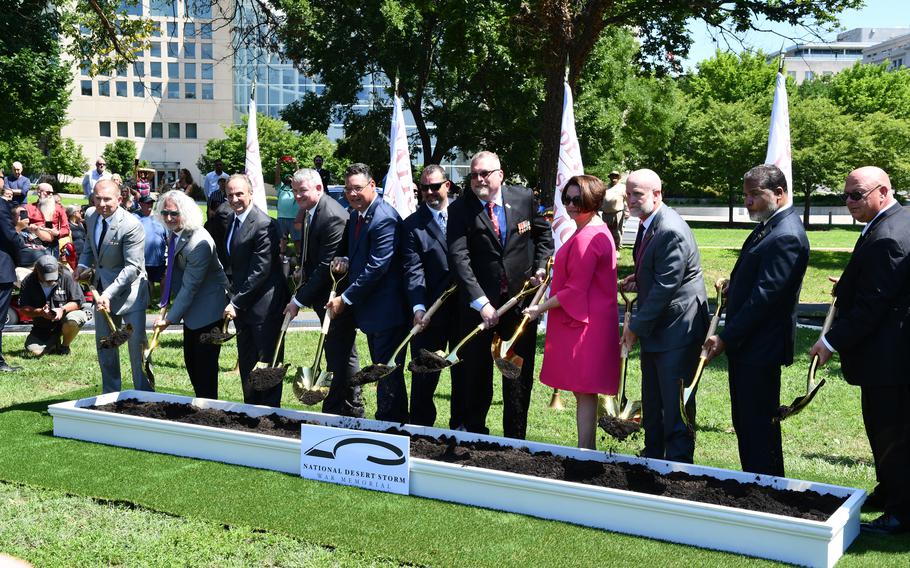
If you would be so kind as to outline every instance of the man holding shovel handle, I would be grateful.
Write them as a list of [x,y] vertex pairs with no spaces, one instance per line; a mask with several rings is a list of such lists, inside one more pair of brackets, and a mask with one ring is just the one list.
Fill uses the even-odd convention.
[[910,531],[910,397],[910,331],[910,213],[896,201],[889,176],[880,168],[869,166],[856,169],[848,175],[842,196],[854,220],[866,224],[835,289],[837,313],[832,326],[810,349],[810,357],[818,356],[820,364],[825,364],[835,351],[839,354],[842,372],[847,383],[860,387],[862,413],[874,460],[877,484],[863,507],[884,511],[881,516],[869,523],[861,523],[861,531],[889,536]]
[[760,222],[744,243],[724,293],[727,299],[725,325],[722,331],[708,338],[703,347],[709,361],[727,350],[733,427],[737,434],[739,454],[743,471],[784,477],[784,468],[780,422],[773,419],[779,414],[780,400],[781,366],[792,364],[796,335],[796,313],[802,281],[807,267],[810,247],[799,214],[790,206],[786,177],[775,165],[758,165],[744,175],[743,190],[744,202],[751,220]]

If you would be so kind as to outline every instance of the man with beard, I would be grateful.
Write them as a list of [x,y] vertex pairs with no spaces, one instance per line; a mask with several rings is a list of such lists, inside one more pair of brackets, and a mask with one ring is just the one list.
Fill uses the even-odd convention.
[[[633,251],[636,271],[622,280],[622,290],[638,292],[638,308],[629,325],[624,329],[621,341],[631,350],[637,340],[641,339],[642,399],[642,425],[645,431],[645,446],[642,452],[643,457],[693,463],[694,439],[689,433],[680,413],[679,386],[681,381],[687,384],[693,377],[708,324],[707,298],[701,269],[698,248],[692,231],[678,213],[662,203],[662,182],[653,170],[643,169],[631,173],[626,180],[626,196],[630,213],[641,221]],[[694,396],[690,401],[690,413],[694,418]]]
[[709,361],[726,350],[727,354],[733,425],[738,439],[740,459],[743,471],[784,477],[780,423],[772,419],[779,414],[781,366],[792,364],[796,333],[796,312],[802,280],[806,270],[810,248],[800,217],[790,205],[786,179],[782,171],[774,165],[759,165],[750,170],[744,175],[743,194],[750,219],[759,223],[746,240],[731,275],[727,295],[726,321],[723,331],[708,338],[704,345]]
[[40,236],[44,243],[55,257],[59,256],[58,242],[60,238],[67,236],[70,232],[68,219],[64,208],[56,202],[52,186],[48,183],[39,183],[38,188],[38,199],[36,203],[27,205],[29,224],[28,230]]

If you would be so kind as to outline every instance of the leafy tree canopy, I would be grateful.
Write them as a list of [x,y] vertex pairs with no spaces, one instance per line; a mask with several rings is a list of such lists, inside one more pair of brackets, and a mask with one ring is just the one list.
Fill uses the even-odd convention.
[[107,163],[107,168],[109,172],[119,174],[125,179],[133,177],[135,163],[138,153],[136,144],[133,140],[124,138],[118,138],[113,142],[106,145],[102,155]]

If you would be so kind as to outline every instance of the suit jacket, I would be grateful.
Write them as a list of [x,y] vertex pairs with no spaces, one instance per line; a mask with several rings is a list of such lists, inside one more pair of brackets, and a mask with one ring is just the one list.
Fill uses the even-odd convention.
[[835,288],[837,315],[832,327],[824,338],[839,352],[844,377],[850,384],[866,386],[885,386],[910,384],[908,347],[910,343],[910,322],[907,317],[907,308],[910,298],[910,213],[898,204],[891,207],[874,220],[864,236],[859,240],[841,277]]
[[734,267],[727,296],[726,321],[724,329],[719,335],[727,345],[728,355],[744,362],[767,365],[788,365],[792,363],[796,333],[796,313],[802,281],[807,267],[810,247],[799,214],[791,207],[774,215],[762,226],[757,227],[747,240]]
[[405,314],[401,261],[399,247],[401,228],[401,220],[396,210],[377,195],[375,199],[366,212],[359,236],[355,238],[356,223],[359,213],[353,210],[350,214],[341,250],[346,250],[350,265],[347,280],[349,284],[343,294],[351,301],[357,326],[366,333],[374,333],[402,325],[405,321]]
[[10,284],[16,281],[15,268],[18,262],[18,256],[19,248],[17,245],[18,240],[11,217],[11,203],[4,200],[0,200],[0,284]]
[[450,287],[454,277],[449,269],[446,238],[434,217],[438,213],[423,204],[416,212],[404,220],[403,260],[407,301],[411,308],[419,304],[424,305],[427,309]]
[[225,201],[218,206],[213,213],[213,216],[204,223],[204,227],[211,236],[215,244],[218,257],[223,267],[227,268],[228,260],[225,248],[228,228],[228,218],[232,215],[232,210],[229,204]]
[[144,245],[145,235],[141,224],[137,218],[119,206],[108,220],[108,228],[100,245],[96,245],[96,230],[100,231],[98,221],[101,216],[96,209],[86,220],[86,242],[79,260],[80,265],[95,268],[94,282],[103,296],[109,298],[112,313],[120,315],[137,310],[145,310],[149,301],[149,294],[145,269]]
[[[343,238],[349,214],[347,210],[325,192],[315,206],[311,225],[307,230],[305,246],[306,256],[302,266],[304,281],[295,294],[296,299],[301,305],[321,308],[327,300],[331,287],[331,278],[329,268],[332,258],[345,255],[338,250]],[[339,284],[339,291],[344,289]],[[300,230],[302,237],[304,227]]]
[[227,291],[229,284],[215,250],[215,243],[204,228],[194,231],[183,231],[175,243],[175,263],[172,276],[170,294],[172,301],[166,317],[169,322],[177,323],[183,320],[188,329],[198,329],[221,319],[227,302]]
[[[288,286],[283,275],[279,253],[279,232],[277,222],[254,205],[250,205],[249,214],[232,237],[230,254],[226,255],[232,274],[231,279],[232,283],[230,301],[237,309],[237,322],[247,324],[259,324],[280,314],[286,305],[289,298]],[[236,215],[232,212],[228,217],[228,228],[233,225]]]
[[547,258],[553,255],[554,249],[550,227],[544,218],[539,215],[532,192],[527,188],[502,185],[501,190],[506,219],[505,227],[500,228],[506,232],[505,247],[496,236],[484,203],[471,191],[465,191],[464,195],[450,204],[447,237],[450,267],[455,272],[464,306],[476,299],[485,296],[495,304],[500,297],[500,284],[504,277],[508,285],[508,293],[511,297],[520,290],[526,280],[531,277],[538,268],[545,268]]
[[639,336],[642,350],[650,352],[661,352],[686,346],[695,341],[702,341],[708,326],[707,297],[700,264],[700,256],[693,233],[677,212],[664,203],[653,213],[654,217],[642,239],[640,258],[636,266],[638,297],[638,309],[633,315],[629,328]]

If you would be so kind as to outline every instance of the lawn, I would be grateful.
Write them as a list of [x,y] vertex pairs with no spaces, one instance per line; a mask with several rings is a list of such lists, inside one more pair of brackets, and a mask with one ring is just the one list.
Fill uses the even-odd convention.
[[[5,442],[0,457],[0,551],[23,557],[41,566],[362,566],[391,565],[478,566],[601,566],[605,565],[716,566],[759,566],[773,563],[565,524],[422,499],[401,497],[303,480],[292,475],[53,438],[47,404],[100,393],[100,379],[91,337],[79,337],[70,357],[25,358],[22,336],[4,338],[9,361],[27,368],[19,374],[0,376],[0,438]],[[859,413],[858,390],[843,383],[837,364],[820,371],[829,381],[810,408],[784,423],[784,451],[788,476],[871,489],[875,476]],[[696,463],[737,469],[736,441],[731,426],[723,359],[710,364],[699,392],[699,424]],[[562,397],[567,409],[559,413],[546,407],[552,392],[538,384],[534,389],[529,424],[529,439],[574,445],[574,404],[571,395]],[[860,536],[841,563],[845,566],[900,566],[910,564],[910,537],[887,539]],[[154,359],[160,391],[190,395],[191,389],[183,368],[179,334],[167,334]],[[788,401],[805,389],[806,351],[816,334],[801,329],[797,364],[785,371],[782,399]],[[237,354],[232,341],[221,353],[222,399],[241,400],[238,376],[231,370]],[[289,361],[296,366],[311,360],[316,335],[308,332],[288,334]],[[597,444],[602,451],[635,453],[641,446],[640,435],[621,443],[601,436]],[[444,379],[436,396],[440,425],[448,421],[448,389]],[[488,423],[494,434],[501,434],[501,401],[495,400]],[[637,353],[633,355],[629,378],[632,396],[638,391]],[[365,390],[368,414],[375,412],[375,389]],[[283,403],[290,407],[300,407],[286,387]]]

